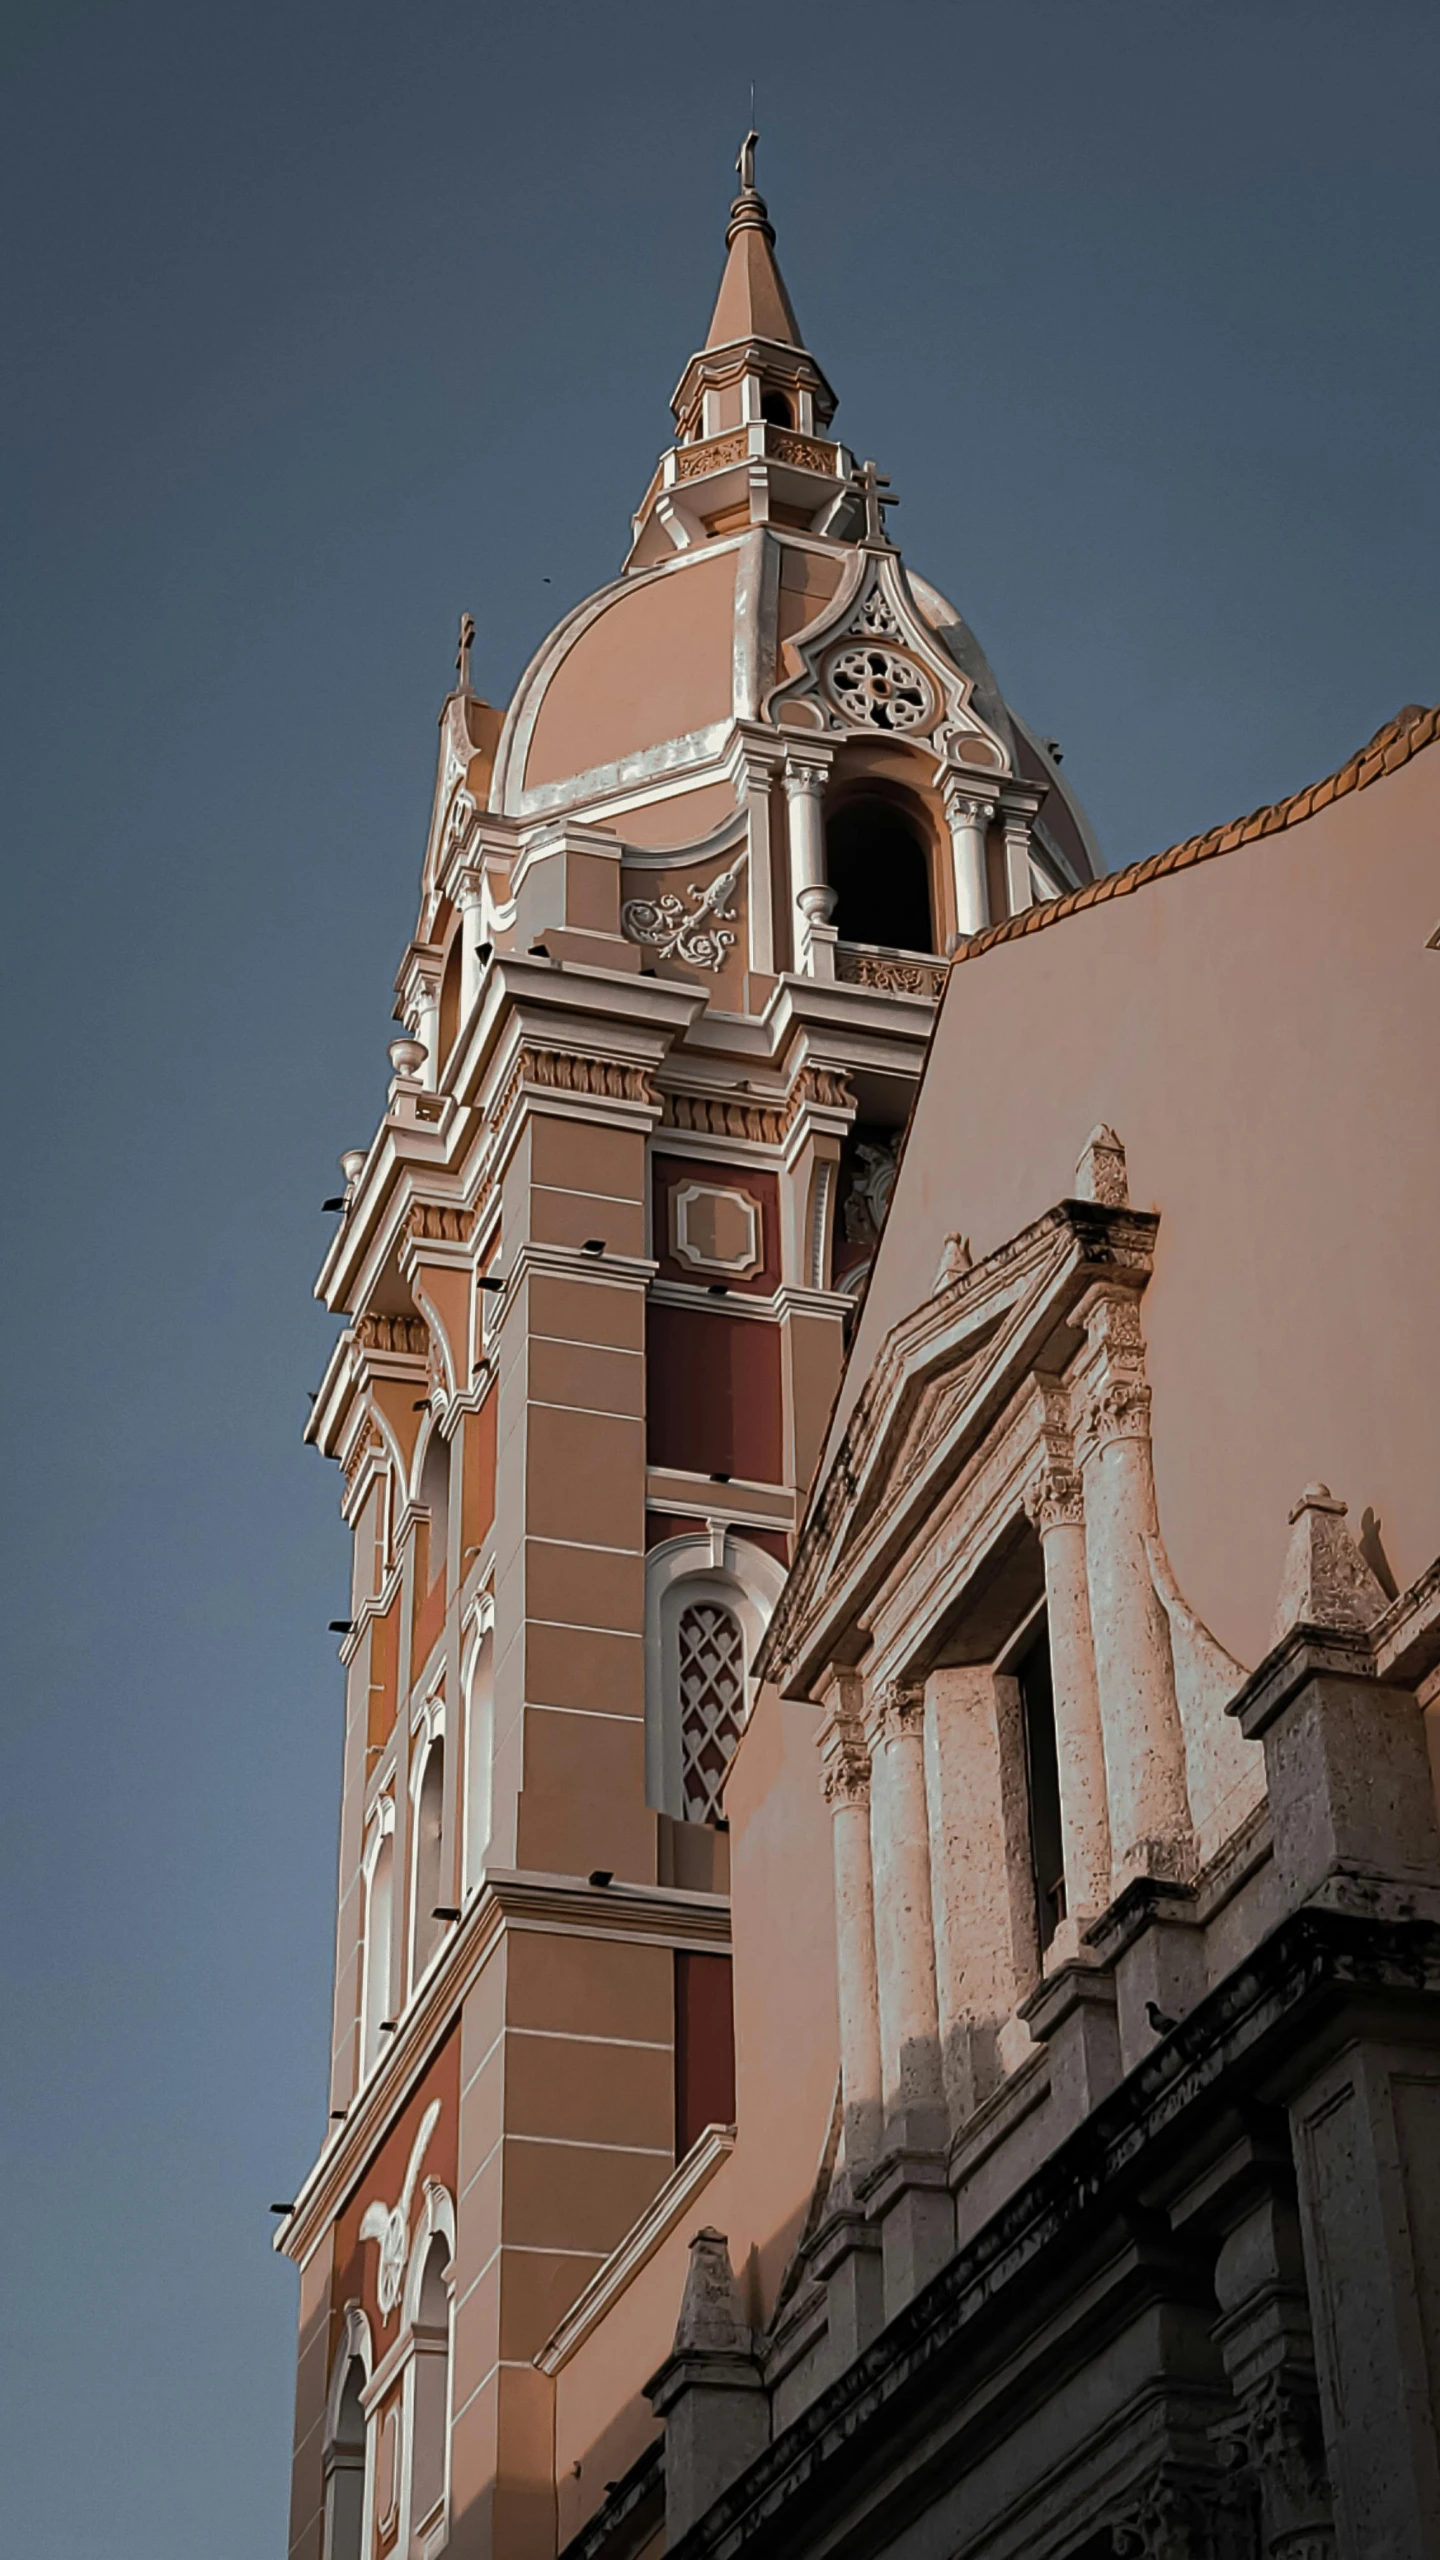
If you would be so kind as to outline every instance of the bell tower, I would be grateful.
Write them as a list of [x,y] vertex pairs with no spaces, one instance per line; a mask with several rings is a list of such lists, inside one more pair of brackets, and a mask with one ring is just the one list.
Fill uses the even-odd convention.
[[885,522],[894,493],[829,434],[836,400],[795,323],[748,136],[712,326],[675,392],[676,432],[638,508],[624,570],[548,636],[502,712],[473,693],[467,617],[446,705],[415,937],[399,965],[387,1104],[371,1138],[342,1157],[346,1189],[317,1293],[342,1322],[307,1434],[338,1466],[355,1551],[349,1616],[329,2129],[277,2242],[302,2270],[292,2560],[551,2559],[556,2533],[546,2341],[734,2114],[724,1788],[874,1245],[948,957],[966,933],[1090,876],[1086,825],[952,606],[904,566]]

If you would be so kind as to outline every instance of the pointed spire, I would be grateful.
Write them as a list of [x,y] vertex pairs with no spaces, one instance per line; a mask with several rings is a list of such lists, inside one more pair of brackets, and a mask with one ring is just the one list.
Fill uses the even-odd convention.
[[1322,1483],[1308,1484],[1289,1516],[1291,1532],[1271,1636],[1273,1646],[1297,1623],[1364,1632],[1383,1613],[1388,1597],[1345,1525],[1347,1506]]
[[766,204],[755,185],[754,158],[759,136],[752,130],[743,141],[736,165],[741,187],[732,205],[726,235],[727,260],[706,340],[706,349],[757,338],[801,348],[803,344],[796,317],[774,255],[775,233]]

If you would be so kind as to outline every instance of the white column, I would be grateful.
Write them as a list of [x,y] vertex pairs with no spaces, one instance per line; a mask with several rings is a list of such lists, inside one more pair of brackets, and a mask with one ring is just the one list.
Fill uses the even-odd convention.
[[1141,1874],[1185,1880],[1193,1865],[1193,1841],[1186,1786],[1183,1736],[1175,1693],[1168,1621],[1155,1590],[1145,1541],[1158,1533],[1149,1428],[1150,1391],[1145,1381],[1138,1303],[1129,1290],[1102,1283],[1090,1291],[1077,1312],[1092,1345],[1088,1408],[1077,1442],[1084,1492],[1086,1571],[1103,1737],[1112,1853],[1112,1894]]
[[735,768],[740,803],[747,813],[749,858],[747,892],[749,931],[749,964],[752,971],[769,975],[775,968],[770,827],[771,807],[771,767],[761,759],[741,756]]
[[1047,1971],[1079,1955],[1080,1930],[1105,1908],[1110,1898],[1111,1856],[1103,1734],[1089,1609],[1083,1496],[1080,1477],[1063,1458],[1045,1465],[1030,1491],[1026,1504],[1042,1542],[1055,1722],[1066,1911],[1046,1954]]
[[995,803],[978,796],[972,788],[953,775],[946,778],[943,788],[944,803],[951,834],[958,935],[967,936],[983,930],[989,920],[988,877],[986,855],[986,830],[995,813]]
[[1004,814],[1004,850],[1007,904],[1007,911],[1010,916],[1020,915],[1035,901],[1030,862],[1031,820],[1025,813],[1007,810]]
[[887,2146],[924,2147],[943,2145],[947,2130],[941,2065],[924,1758],[924,1690],[919,1685],[891,1684],[872,1708],[867,1736],[871,1760],[871,1833],[882,2092]]
[[820,1734],[825,1794],[832,1818],[843,2149],[842,2158],[849,2188],[880,2156],[882,2120],[881,2070],[870,1827],[870,1762],[858,1714],[843,1703],[835,1707]]
[[483,936],[483,878],[478,872],[466,872],[459,882],[457,896],[461,919],[461,956],[460,1011],[462,1025],[467,1021],[478,999],[483,975],[483,966],[479,957],[479,946]]
[[783,769],[787,801],[787,828],[792,894],[799,921],[793,924],[797,969],[816,978],[833,979],[835,933],[830,923],[837,897],[826,878],[822,799],[827,768],[806,758],[788,755]]
[[425,1047],[427,1053],[422,1070],[423,1085],[430,1090],[436,1090],[439,1075],[440,995],[438,979],[426,978],[419,981],[416,993],[413,1030],[415,1039]]

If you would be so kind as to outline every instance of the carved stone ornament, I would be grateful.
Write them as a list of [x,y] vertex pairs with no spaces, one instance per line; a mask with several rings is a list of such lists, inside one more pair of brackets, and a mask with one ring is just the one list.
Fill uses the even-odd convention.
[[1040,1534],[1057,1525],[1081,1525],[1084,1517],[1083,1491],[1079,1474],[1072,1468],[1054,1464],[1045,1466],[1033,1480],[1025,1495],[1025,1510]]
[[898,1158],[895,1148],[861,1141],[856,1147],[856,1162],[845,1201],[844,1222],[847,1242],[865,1244],[877,1240],[885,1220],[898,1169]]
[[689,2264],[674,2339],[674,2354],[748,2353],[752,2341],[749,2326],[744,2320],[725,2235],[713,2227],[704,2227],[691,2238]]
[[577,1095],[657,1106],[657,1094],[646,1072],[638,1066],[585,1053],[572,1053],[535,1047],[527,1043],[522,1049],[492,1114],[492,1126],[501,1126],[524,1084]]
[[429,1349],[429,1328],[421,1317],[413,1315],[394,1315],[372,1312],[359,1317],[354,1328],[354,1340],[361,1349],[426,1357]]
[[745,864],[744,854],[706,887],[691,882],[686,893],[692,904],[688,910],[680,894],[668,891],[656,899],[628,899],[622,907],[622,931],[629,941],[654,948],[660,955],[709,972],[720,969],[726,952],[735,946],[736,934],[723,928],[734,915],[734,898]]
[[915,661],[901,652],[872,643],[844,646],[827,661],[824,682],[830,700],[850,725],[891,734],[928,730],[933,725],[938,709],[937,696],[926,674]]
[[859,1716],[849,1710],[834,1712],[818,1738],[822,1759],[822,1786],[828,1808],[868,1804],[871,1773],[871,1762]]
[[1308,1485],[1289,1515],[1291,1531],[1271,1635],[1273,1645],[1297,1623],[1360,1631],[1368,1629],[1387,1606],[1387,1595],[1344,1523],[1348,1507],[1321,1482]]
[[410,2214],[421,2165],[442,2110],[437,2099],[427,2107],[416,2134],[399,2199],[390,2209],[376,2200],[367,2207],[359,2225],[359,2238],[379,2243],[377,2298],[382,2318],[388,2322],[401,2298],[410,2245]]
[[1091,1132],[1077,1165],[1076,1176],[1076,1196],[1111,1206],[1129,1206],[1129,1194],[1126,1152],[1123,1144],[1112,1128],[1102,1123]]
[[893,1680],[881,1690],[875,1706],[875,1729],[882,1738],[889,1739],[919,1732],[922,1726],[925,1695],[923,1683]]
[[945,964],[930,964],[842,946],[836,951],[836,973],[841,982],[937,1001],[943,992],[948,971]]
[[1112,2525],[1113,2550],[1125,2560],[1249,2560],[1255,2549],[1249,2490],[1239,2479],[1218,2474],[1211,2479],[1161,2473]]

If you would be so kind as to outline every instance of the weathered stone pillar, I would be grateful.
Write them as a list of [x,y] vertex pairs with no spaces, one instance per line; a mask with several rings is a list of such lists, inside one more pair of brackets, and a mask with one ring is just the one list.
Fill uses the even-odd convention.
[[740,2304],[724,2234],[706,2227],[691,2239],[689,2268],[671,2355],[643,2389],[665,2428],[665,2539],[671,2548],[769,2442],[769,2408]]
[[1042,1543],[1055,1722],[1066,1908],[1046,1955],[1047,1971],[1078,1956],[1082,1928],[1102,1911],[1110,1898],[1111,1849],[1103,1738],[1087,1582],[1084,1504],[1080,1477],[1070,1461],[1069,1442],[1058,1434],[1048,1435],[1050,1460],[1031,1487],[1026,1506]]
[[1440,2202],[1434,2168],[1440,2153],[1440,2052],[1357,2040],[1291,2101],[1305,2256],[1314,2318],[1326,2455],[1341,2560],[1411,2560],[1440,2551],[1440,2385],[1435,2350],[1434,2268],[1440,2261]]
[[943,1667],[926,1681],[925,1748],[937,1996],[944,2087],[951,2126],[957,2131],[998,2085],[1010,2057],[1000,2045],[1023,1987],[1033,1979],[1036,1957],[1033,1874],[1024,1800],[1024,1741],[1017,1684],[982,1664]]
[[483,973],[483,964],[479,956],[483,919],[483,882],[480,873],[468,871],[461,876],[457,891],[457,900],[461,916],[461,956],[460,1013],[462,1025],[467,1021],[478,999]]
[[1254,2199],[1235,2219],[1220,2245],[1214,2281],[1221,2314],[1214,2331],[1236,2399],[1238,2418],[1231,2455],[1247,2474],[1259,2500],[1265,2560],[1331,2560],[1335,2544],[1298,2215],[1289,2196],[1271,2192]]
[[801,973],[833,981],[835,932],[831,922],[837,894],[827,881],[822,800],[829,762],[788,753],[783,774],[787,803],[787,826],[792,895],[797,916],[792,926],[796,943],[796,966]]
[[1146,1544],[1158,1531],[1149,1430],[1150,1405],[1137,1298],[1123,1283],[1106,1281],[1091,1288],[1076,1314],[1091,1342],[1087,1403],[1075,1446],[1083,1482],[1087,1587],[1103,1737],[1114,1894],[1140,1875],[1185,1880],[1193,1867],[1193,1841],[1186,1788],[1183,1738],[1174,1685],[1167,1616],[1156,1593]]
[[834,1705],[819,1735],[825,1796],[831,1812],[836,1925],[842,2119],[842,2162],[849,2188],[875,2164],[881,2149],[883,2112],[870,1821],[871,1762],[865,1744],[859,1701],[860,1683],[851,1675],[840,1675]]
[[884,2133],[883,2165],[869,2187],[869,2206],[882,2228],[886,2317],[891,2317],[954,2253],[954,2211],[945,2171],[947,2124],[940,2050],[924,1756],[924,1691],[917,1684],[891,1683],[871,1705],[866,1737],[871,1757],[871,1831]]
[[953,774],[947,775],[942,786],[946,816],[951,831],[957,937],[965,937],[983,930],[989,920],[988,872],[986,854],[986,830],[995,813],[995,803],[977,794],[974,785]]

